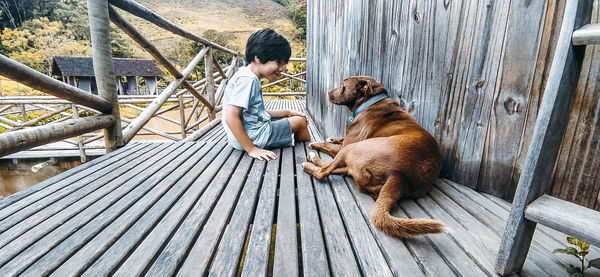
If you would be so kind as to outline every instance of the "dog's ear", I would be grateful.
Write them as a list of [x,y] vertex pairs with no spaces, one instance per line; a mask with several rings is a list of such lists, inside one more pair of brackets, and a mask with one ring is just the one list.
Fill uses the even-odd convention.
[[366,96],[371,94],[372,93],[372,89],[371,82],[368,80],[360,80],[358,84],[359,97],[360,96]]

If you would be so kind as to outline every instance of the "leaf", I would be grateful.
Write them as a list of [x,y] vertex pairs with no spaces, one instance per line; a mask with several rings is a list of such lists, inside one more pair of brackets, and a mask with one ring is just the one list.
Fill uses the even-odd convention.
[[590,244],[584,241],[581,241],[581,246],[580,246],[583,251],[584,249],[584,251],[589,249],[590,245]]
[[598,269],[600,269],[600,258],[598,258],[590,260],[588,264],[588,268],[590,267],[594,267]]
[[577,243],[579,240],[573,237],[568,236],[567,238],[567,242],[570,244],[575,245],[577,245]]
[[578,258],[580,258],[579,253],[574,247],[568,247],[565,249],[561,249],[559,248],[554,250],[553,253],[560,253],[570,255],[572,255]]
[[568,270],[567,271],[571,277],[576,277],[583,276],[581,272],[581,269],[572,265],[569,265],[566,270]]

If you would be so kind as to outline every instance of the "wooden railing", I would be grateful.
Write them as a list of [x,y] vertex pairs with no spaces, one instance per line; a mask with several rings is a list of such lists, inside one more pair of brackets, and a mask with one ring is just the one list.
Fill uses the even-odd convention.
[[[151,118],[157,117],[180,125],[180,133],[182,138],[190,140],[200,136],[205,129],[199,129],[188,136],[187,132],[193,130],[204,121],[210,120],[209,126],[219,122],[215,115],[220,109],[217,104],[221,99],[227,82],[237,69],[239,54],[235,51],[216,44],[183,29],[134,1],[133,0],[88,1],[93,60],[99,97],[49,77],[10,59],[0,54],[0,75],[4,76],[56,97],[16,98],[3,97],[0,101],[6,107],[0,107],[0,112],[7,111],[16,105],[21,107],[23,115],[21,122],[1,120],[0,125],[8,130],[0,135],[0,157],[37,146],[77,136],[80,149],[85,144],[103,137],[107,152],[112,151],[130,140],[142,130],[174,140],[181,140],[167,132],[156,130],[144,126]],[[152,97],[117,97],[115,87],[115,79],[110,46],[109,19],[141,46],[175,78],[159,95]],[[162,55],[158,49],[121,16],[110,4],[123,10],[148,21],[166,30],[191,40],[205,45],[182,71],[178,71],[172,63]],[[119,104],[135,109],[141,109],[134,103],[148,103],[138,116],[131,120],[120,116]],[[202,59],[205,67],[205,79],[190,84],[186,79]],[[212,51],[222,51],[232,56],[229,66],[222,68],[215,59]],[[50,112],[42,118],[26,120],[27,105]],[[176,102],[180,110],[180,120],[167,119],[162,113],[175,109],[171,106],[162,108],[168,102]],[[35,124],[44,119],[59,114],[65,116],[51,124],[29,128],[24,128]],[[105,130],[103,135],[98,134],[88,137],[81,136],[100,129]],[[186,116],[184,107],[189,103],[195,111]],[[206,107],[206,115],[197,117],[191,122],[192,117],[199,109],[201,114]],[[94,115],[79,118],[83,110]],[[60,105],[58,107],[44,106],[48,104]],[[122,122],[128,123],[121,129]],[[70,114],[65,111],[72,109]],[[178,90],[181,85],[184,89]]]
[[[284,83],[286,84],[287,90],[286,92],[264,92],[263,95],[268,96],[278,96],[282,97],[286,96],[305,97],[306,95],[306,58],[290,58],[289,63],[299,63],[299,72],[290,74],[286,73],[282,73],[284,78],[268,83],[262,86],[263,89],[279,84]],[[294,91],[291,85],[292,81],[301,84],[298,86],[302,89]]]

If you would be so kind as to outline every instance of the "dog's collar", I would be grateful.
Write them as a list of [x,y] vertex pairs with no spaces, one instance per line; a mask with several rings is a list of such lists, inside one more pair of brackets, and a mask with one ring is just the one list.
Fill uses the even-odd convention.
[[353,113],[353,114],[348,117],[348,123],[351,124],[357,115],[365,109],[374,104],[386,98],[388,98],[386,94],[384,93],[380,93],[372,97],[358,106],[356,110]]

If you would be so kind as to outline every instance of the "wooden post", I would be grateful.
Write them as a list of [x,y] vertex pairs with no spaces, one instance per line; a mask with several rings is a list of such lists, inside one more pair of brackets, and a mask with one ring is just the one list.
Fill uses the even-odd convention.
[[21,122],[23,123],[27,122],[27,114],[25,104],[21,104],[20,106],[21,110],[21,114],[22,118]]
[[[107,100],[113,104],[113,108],[111,112],[117,119],[120,118],[120,114],[116,89],[116,82],[112,55],[111,42],[108,7],[108,0],[87,0],[93,61],[94,70],[99,96]],[[106,151],[107,153],[115,150],[124,144],[123,139],[120,120],[116,120],[114,125],[104,130]]]
[[524,166],[522,172],[496,261],[496,272],[505,275],[521,271],[531,244],[534,232],[537,224],[525,218],[524,209],[532,202],[545,193],[550,192],[552,181],[552,174],[561,144],[562,138],[568,122],[568,117],[575,94],[586,46],[572,46],[571,42],[572,32],[590,20],[591,1],[582,1],[578,8],[578,0],[566,0],[559,36],[557,40],[557,44],[548,79]]
[[180,95],[178,98],[179,98],[179,103],[180,121],[181,133],[182,139],[185,139],[186,137],[186,126],[185,111],[185,107],[183,99],[183,96]]
[[[83,139],[81,135],[79,136],[77,136],[79,152],[80,154],[80,159],[82,163],[85,163],[87,160],[87,155],[86,157],[83,141]],[[72,104],[71,107],[74,120],[75,119],[79,119],[78,109],[77,108],[75,104]]]
[[208,98],[208,100],[211,106],[207,106],[207,110],[209,117],[211,121],[215,119],[215,112],[214,108],[215,104],[215,84],[213,74],[214,68],[213,64],[213,60],[212,49],[209,50],[204,57],[205,67],[206,91]]

